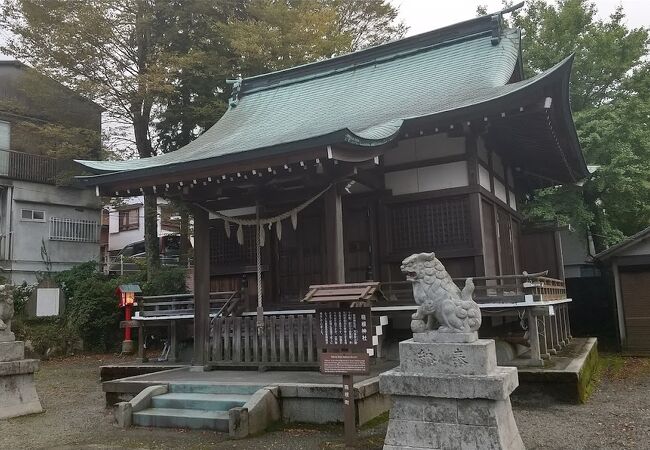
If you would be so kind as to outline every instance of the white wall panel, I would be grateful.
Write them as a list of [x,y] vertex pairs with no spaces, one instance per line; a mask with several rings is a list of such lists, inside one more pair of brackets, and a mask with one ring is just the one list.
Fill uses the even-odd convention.
[[385,173],[385,184],[386,188],[392,190],[393,195],[399,195],[419,192],[418,190],[417,169],[411,169],[408,170]]
[[509,198],[509,204],[512,209],[516,211],[517,209],[517,207],[515,195],[512,191],[509,190],[508,192]]
[[461,155],[465,153],[465,137],[458,137],[450,138],[443,134],[434,134],[436,135],[425,136],[415,139],[414,138],[415,144],[416,160],[424,160],[455,155]]
[[479,164],[479,182],[480,186],[481,186],[489,191],[490,191],[491,188],[490,183],[490,177],[488,169],[483,166],[484,165]]
[[502,183],[497,179],[495,177],[494,182],[494,193],[496,197],[506,203],[507,203],[506,189],[503,183]]
[[111,210],[113,211],[109,211],[109,233],[113,234],[119,232],[119,211],[115,210]]
[[503,179],[505,179],[505,172],[502,160],[499,155],[495,154],[497,153],[492,153],[492,165],[494,172],[498,175]]
[[461,155],[465,153],[465,137],[459,137],[449,138],[444,132],[439,134],[424,136],[403,140],[399,142],[397,147],[388,151],[384,155],[384,165],[391,166],[410,162],[419,161],[455,155]]
[[466,160],[451,163],[393,172],[389,172],[385,174],[385,182],[386,188],[392,190],[393,195],[397,195],[445,189],[466,186],[469,184]]
[[469,185],[467,165],[467,161],[460,161],[451,163],[425,167],[418,169],[418,180],[419,192],[429,191],[466,186]]
[[485,145],[484,141],[482,137],[479,137],[477,141],[478,142],[477,151],[478,158],[485,163],[488,164],[489,161],[488,156],[488,151]]

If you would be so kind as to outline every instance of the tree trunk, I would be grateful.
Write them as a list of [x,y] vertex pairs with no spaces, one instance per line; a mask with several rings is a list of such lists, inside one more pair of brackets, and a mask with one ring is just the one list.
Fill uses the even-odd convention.
[[144,194],[144,226],[145,242],[147,273],[147,279],[151,280],[154,273],[156,273],[160,267],[160,248],[157,230],[158,223],[157,200],[157,196],[153,194]]

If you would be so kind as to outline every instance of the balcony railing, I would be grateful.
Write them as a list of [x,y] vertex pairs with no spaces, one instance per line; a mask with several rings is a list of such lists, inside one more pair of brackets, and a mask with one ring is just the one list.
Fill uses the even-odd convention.
[[[564,281],[547,277],[547,271],[533,274],[511,275],[480,277],[473,277],[475,287],[474,298],[477,303],[515,303],[533,301],[546,301],[567,299]],[[408,281],[381,283],[381,289],[384,296],[390,301],[406,304],[413,304],[412,282]],[[465,282],[465,278],[453,278],[454,282],[462,288]]]
[[7,177],[13,179],[40,183],[57,184],[57,178],[62,170],[67,166],[71,166],[70,162],[46,156],[7,150],[0,150],[0,176]]

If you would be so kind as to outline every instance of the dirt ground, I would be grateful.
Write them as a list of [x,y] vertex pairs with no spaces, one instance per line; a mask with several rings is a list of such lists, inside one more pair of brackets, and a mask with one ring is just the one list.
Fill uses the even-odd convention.
[[[117,360],[111,356],[91,355],[44,362],[40,372],[36,374],[37,389],[46,412],[32,416],[0,421],[0,449],[148,449],[192,449],[215,448],[260,449],[320,449],[343,448],[341,426],[314,427],[297,425],[283,426],[263,435],[241,441],[230,441],[226,435],[212,432],[134,428],[123,430],[113,425],[112,412],[104,408],[104,399],[99,382],[98,367]],[[515,416],[523,439],[528,449],[650,449],[650,359],[639,359],[611,356],[602,358],[598,384],[588,402],[583,405],[560,404],[542,396],[513,401]],[[361,430],[358,448],[378,449],[382,447],[386,424],[383,422]]]

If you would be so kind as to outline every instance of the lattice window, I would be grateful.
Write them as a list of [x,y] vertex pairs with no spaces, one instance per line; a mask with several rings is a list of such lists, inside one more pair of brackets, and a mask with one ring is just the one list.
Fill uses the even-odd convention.
[[389,223],[392,248],[393,252],[408,251],[434,251],[443,248],[464,248],[472,246],[471,233],[471,224],[469,218],[469,206],[467,197],[452,197],[441,199],[433,199],[392,205],[389,209]]
[[75,242],[96,243],[99,241],[99,226],[98,221],[51,217],[49,223],[49,240]]
[[244,245],[240,245],[236,240],[237,226],[231,224],[230,238],[227,237],[222,221],[217,221],[215,226],[210,229],[210,260],[212,265],[216,267],[220,265],[256,265],[255,227],[251,226],[247,226],[243,227],[244,235]]

